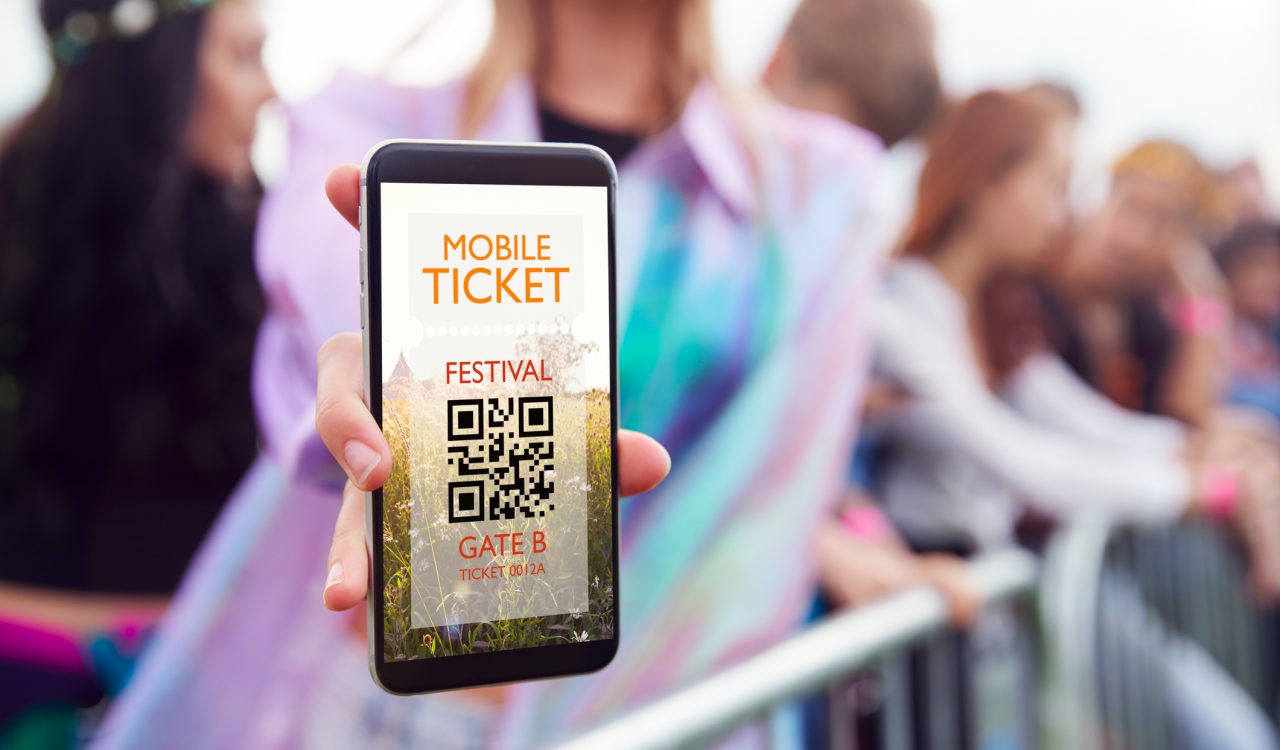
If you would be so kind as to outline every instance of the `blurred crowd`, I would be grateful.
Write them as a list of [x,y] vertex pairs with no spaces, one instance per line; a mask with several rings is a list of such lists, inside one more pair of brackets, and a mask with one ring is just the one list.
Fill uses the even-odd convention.
[[[491,44],[463,80],[424,90],[344,73],[312,100],[291,105],[288,173],[264,191],[249,162],[258,108],[275,96],[260,57],[265,33],[257,0],[39,0],[55,72],[44,98],[0,139],[0,747],[133,746],[179,747],[517,746],[564,736],[783,640],[818,612],[860,606],[912,585],[938,587],[961,628],[980,617],[983,604],[966,577],[965,558],[1015,543],[1039,551],[1055,526],[1083,516],[1154,525],[1198,517],[1237,539],[1259,607],[1280,600],[1280,219],[1256,163],[1208,164],[1183,143],[1153,138],[1115,156],[1104,203],[1083,213],[1070,200],[1076,127],[1091,114],[1064,81],[950,97],[940,84],[930,14],[920,0],[801,0],[757,87],[741,88],[717,76],[706,1],[496,0]],[[619,165],[620,426],[652,434],[674,459],[667,482],[628,504],[622,516],[622,644],[616,664],[595,676],[417,700],[382,695],[367,678],[360,621],[322,607],[327,550],[349,466],[332,459],[315,432],[316,355],[329,338],[359,329],[356,236],[323,193],[327,172],[387,137],[586,141],[607,150]],[[914,195],[889,197],[878,175],[893,148],[924,150]],[[819,739],[746,729],[742,744],[811,744]],[[911,206],[901,227],[883,207],[895,202]]]

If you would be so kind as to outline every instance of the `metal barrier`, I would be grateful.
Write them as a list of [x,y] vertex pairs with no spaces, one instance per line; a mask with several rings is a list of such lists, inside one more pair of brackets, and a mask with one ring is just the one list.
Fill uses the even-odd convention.
[[[635,750],[689,745],[711,740],[732,727],[759,716],[773,706],[814,693],[850,673],[901,649],[947,629],[947,609],[942,597],[932,590],[918,587],[857,610],[835,615],[776,647],[560,745],[561,750]],[[1031,594],[1037,582],[1038,564],[1034,556],[1021,550],[1005,550],[974,560],[970,574],[979,593],[993,606]]]
[[[982,620],[960,648],[949,635],[943,598],[928,589],[912,589],[855,611],[837,614],[770,650],[567,741],[561,750],[668,748],[706,744],[788,702],[825,691],[836,720],[829,744],[837,748],[861,748],[857,734],[842,730],[870,703],[880,715],[872,746],[894,748],[1045,747],[1078,750],[1097,748],[1274,748],[1280,707],[1280,676],[1275,668],[1280,651],[1277,625],[1255,609],[1245,588],[1245,569],[1239,552],[1223,530],[1205,523],[1135,529],[1088,521],[1071,525],[1054,536],[1042,565],[1028,552],[1007,549],[972,562],[972,579],[989,604]],[[1012,659],[983,654],[981,631],[1031,598],[1043,628],[1026,627],[1026,613],[1018,616],[1016,630],[1030,642]],[[924,679],[913,681],[906,648],[924,663]],[[956,701],[957,664],[968,701]],[[925,720],[912,722],[907,715],[920,709],[925,704]],[[1042,676],[1011,673],[1043,666]]]
[[1277,707],[1276,648],[1268,616],[1256,610],[1245,587],[1246,570],[1240,553],[1225,532],[1205,523],[1164,527],[1120,528],[1096,522],[1075,524],[1056,536],[1045,559],[1041,604],[1049,647],[1045,707],[1047,737],[1052,747],[1087,748],[1275,747]]
[[878,750],[882,748],[913,748],[928,750],[1039,748],[1038,702],[1039,692],[1039,642],[1033,602],[1018,600],[990,605],[968,630],[940,632],[900,653],[891,653],[833,685],[825,696],[825,714],[821,700],[805,703],[805,746],[835,750]]

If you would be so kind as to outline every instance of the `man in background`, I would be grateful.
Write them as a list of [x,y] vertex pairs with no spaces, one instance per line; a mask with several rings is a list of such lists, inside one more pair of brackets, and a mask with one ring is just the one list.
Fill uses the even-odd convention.
[[941,104],[940,80],[934,49],[933,23],[929,9],[919,0],[802,0],[765,71],[763,81],[770,93],[783,104],[832,114],[878,136],[887,149],[919,133],[929,125]]
[[[763,74],[763,84],[782,104],[836,116],[876,136],[887,150],[925,131],[942,106],[940,78],[935,55],[932,16],[921,0],[802,0]],[[816,612],[864,605],[900,590],[922,585],[935,587],[947,600],[954,623],[963,626],[973,621],[982,605],[968,581],[964,560],[950,554],[916,554],[896,532],[871,498],[876,486],[872,450],[860,449],[853,458],[849,492],[831,520],[820,528],[814,543],[821,588]],[[870,228],[887,254],[898,228],[893,207],[907,204],[907,185],[882,179],[872,200],[876,225]],[[817,699],[803,709],[807,745],[830,746],[833,717],[827,717],[825,702]],[[870,381],[863,405],[864,413],[893,407],[902,395],[893,386]],[[872,719],[845,728],[861,738],[874,731]],[[847,694],[856,695],[857,676]]]
[[[783,104],[837,116],[877,136],[886,149],[920,132],[931,121],[941,102],[939,75],[933,48],[932,16],[920,0],[802,0],[765,71],[763,81],[770,93]],[[862,490],[852,489],[837,516],[820,533],[816,543],[823,586],[833,605],[857,606],[896,590],[922,584],[937,585],[950,598],[956,619],[967,620],[976,606],[964,586],[961,562],[949,557],[913,555],[895,534]],[[891,406],[896,397],[892,390],[872,384],[863,409]],[[854,484],[873,489],[867,459],[855,457]],[[892,235],[883,230],[886,250]]]
[[[877,136],[886,149],[923,131],[940,106],[941,96],[930,11],[918,0],[802,0],[765,71],[763,81],[770,93],[783,104],[837,116]],[[903,588],[923,584],[938,586],[950,599],[955,617],[963,622],[971,617],[977,605],[964,587],[962,562],[948,556],[916,556],[902,543],[862,489],[852,489],[836,516],[819,534],[816,545],[823,588],[835,606],[857,606]],[[863,407],[869,410],[891,406],[896,397],[891,389],[872,384]],[[867,457],[854,457],[854,484],[873,489]],[[882,231],[886,249],[892,234]]]

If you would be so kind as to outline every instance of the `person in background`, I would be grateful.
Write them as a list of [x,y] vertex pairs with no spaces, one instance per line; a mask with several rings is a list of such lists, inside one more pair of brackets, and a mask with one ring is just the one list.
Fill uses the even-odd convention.
[[1226,377],[1225,340],[1230,314],[1227,286],[1202,239],[1213,231],[1218,194],[1214,177],[1188,148],[1169,141],[1148,141],[1117,160],[1107,201],[1098,213],[1082,221],[1048,278],[1042,300],[1054,329],[1053,344],[1076,373],[1124,408],[1169,415],[1197,427],[1208,427],[1224,394]]
[[[919,134],[932,122],[941,102],[940,78],[935,55],[932,16],[920,0],[803,0],[795,11],[763,75],[762,82],[771,95],[787,105],[833,114],[876,136],[887,149]],[[949,600],[957,623],[969,622],[980,604],[966,584],[962,562],[946,555],[914,555],[893,530],[864,488],[851,488],[830,520],[820,528],[815,542],[821,586],[833,604],[842,607],[862,605],[898,590],[921,584],[937,586]],[[874,409],[893,399],[892,389],[872,382],[864,408]]]
[[[874,138],[829,115],[795,110],[735,90],[714,76],[709,3],[704,0],[604,3],[585,0],[498,0],[489,46],[466,78],[427,90],[347,74],[293,112],[289,171],[265,201],[257,255],[270,307],[258,348],[255,395],[273,470],[288,484],[274,495],[242,493],[184,587],[167,627],[104,731],[122,746],[134,740],[191,747],[305,745],[319,737],[333,746],[363,746],[381,738],[430,747],[545,744],[776,643],[804,624],[814,578],[811,540],[838,497],[867,363],[864,329],[877,256],[855,231],[881,149]],[[359,284],[355,233],[349,225],[358,192],[358,171],[351,167],[374,143],[390,137],[468,137],[501,141],[566,140],[599,144],[620,165],[618,245],[620,426],[649,433],[670,450],[673,471],[662,487],[622,506],[620,611],[623,619],[619,654],[605,672],[571,679],[408,701],[381,694],[367,677],[365,641],[351,630],[352,617],[325,613],[359,606],[368,592],[359,493],[385,480],[391,456],[372,433],[352,452],[349,437],[335,438],[324,409],[316,432],[316,355],[327,340],[325,366],[358,373]],[[771,565],[760,565],[760,549],[778,550]],[[344,512],[338,512],[346,479],[352,482]],[[324,198],[326,178],[338,212]]]
[[1020,311],[992,309],[988,289],[1021,276],[1026,279],[1044,262],[1043,253],[1059,246],[1068,216],[1066,189],[1070,166],[1069,135],[1055,111],[1024,95],[987,90],[961,103],[934,135],[920,180],[916,213],[902,243],[901,257],[891,266],[877,313],[875,373],[911,394],[904,404],[878,420],[888,443],[883,489],[888,514],[917,547],[977,551],[1011,543],[1014,523],[1024,503],[1058,519],[1091,511],[1133,521],[1160,522],[1189,513],[1222,518],[1255,539],[1257,583],[1272,595],[1280,590],[1280,557],[1275,556],[1275,531],[1253,523],[1280,502],[1276,463],[1259,452],[1244,453],[1196,435],[1174,420],[1138,414],[1116,407],[1077,378],[1050,349],[1029,288]]
[[[905,146],[886,156],[882,169],[888,171],[904,158],[919,157],[904,141],[920,135],[935,119],[942,102],[930,10],[919,0],[804,0],[798,5],[763,75],[763,83],[773,96],[788,105],[830,113],[876,135],[886,149]],[[975,621],[983,603],[969,580],[964,559],[945,553],[917,554],[893,527],[874,499],[876,434],[863,434],[853,456],[848,488],[838,507],[817,531],[813,544],[818,563],[819,585],[812,616],[819,619],[835,609],[860,607],[915,586],[932,586],[945,597],[954,624],[965,628]],[[835,695],[823,694],[803,702],[800,712],[806,747],[830,746],[834,730],[861,737],[873,736],[879,712],[853,717],[829,709],[845,687],[834,687]],[[904,184],[885,181],[880,184],[872,224],[882,246],[888,247],[901,211]],[[864,417],[895,405],[902,395],[891,383],[870,381],[862,407]],[[871,675],[860,675],[853,680],[875,680]],[[852,720],[854,725],[833,729]]]
[[1214,255],[1229,285],[1233,311],[1230,344],[1231,368],[1229,398],[1231,403],[1260,410],[1280,421],[1280,224],[1264,221],[1242,224],[1218,245]]
[[[1122,410],[1081,382],[1048,347],[1029,282],[1049,251],[1059,247],[1068,220],[1069,135],[1060,111],[1025,93],[983,91],[958,104],[935,131],[920,179],[916,212],[886,278],[876,317],[875,374],[909,393],[903,404],[879,418],[889,445],[883,492],[889,515],[918,547],[966,547],[975,552],[1013,543],[1013,522],[1025,505],[1062,519],[1092,514],[1134,523],[1161,523],[1189,514],[1220,520],[1253,540],[1255,585],[1271,597],[1280,592],[1280,563],[1275,544],[1280,531],[1280,470],[1272,462],[1196,445],[1196,437],[1177,421]],[[1128,650],[1140,650],[1164,671],[1158,684],[1184,691],[1224,710],[1178,718],[1203,733],[1205,749],[1229,730],[1221,716],[1248,717],[1247,747],[1275,747],[1275,731],[1248,696],[1232,687],[1204,683],[1202,659],[1184,658],[1194,649],[1183,645],[1165,660],[1151,641],[1134,643],[1133,629],[1103,629],[1108,644],[1118,636]],[[996,310],[988,290],[1022,279],[1022,310],[1008,310],[1009,294]]]
[[763,84],[774,97],[785,104],[832,114],[876,135],[886,149],[921,133],[932,121],[941,103],[940,78],[934,51],[934,34],[930,10],[919,0],[801,0],[763,74]]
[[1107,200],[1099,211],[1074,225],[1062,251],[1038,268],[1037,295],[1047,341],[1082,379],[1124,408],[1172,416],[1190,427],[1198,440],[1259,456],[1258,460],[1270,465],[1280,453],[1280,434],[1274,421],[1258,411],[1226,405],[1230,375],[1231,289],[1202,239],[1220,234],[1230,212],[1217,178],[1185,147],[1168,141],[1151,141],[1138,145],[1116,163]]
[[[249,161],[257,110],[275,94],[262,65],[263,24],[253,0],[187,3],[42,0],[39,11],[55,64],[47,95],[4,137],[0,161],[0,725],[25,707],[88,705],[124,682],[132,643],[115,643],[99,634],[130,634],[156,618],[216,515],[256,455],[256,432],[249,385],[252,350],[263,307],[251,253],[260,188]],[[38,730],[14,721],[0,744]],[[51,728],[55,733],[62,714],[52,709]]]

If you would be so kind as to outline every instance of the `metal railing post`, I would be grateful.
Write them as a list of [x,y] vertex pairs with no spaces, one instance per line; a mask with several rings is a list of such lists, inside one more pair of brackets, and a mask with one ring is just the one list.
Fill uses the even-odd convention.
[[[1269,645],[1257,629],[1260,619],[1245,590],[1246,571],[1239,553],[1223,530],[1209,524],[1192,522],[1169,527],[1116,527],[1101,520],[1069,526],[1054,537],[1045,561],[1041,593],[1050,675],[1045,703],[1049,745],[1065,749],[1125,746],[1139,750],[1179,746],[1196,733],[1237,731],[1244,737],[1275,736],[1275,716],[1266,728],[1266,690],[1262,684]],[[1221,707],[1198,717],[1185,703],[1217,700]],[[1251,700],[1263,710],[1254,713]]]
[[1111,535],[1111,526],[1101,519],[1076,523],[1055,536],[1048,550],[1045,578],[1040,588],[1040,606],[1044,617],[1045,639],[1054,646],[1047,654],[1045,716],[1047,730],[1046,747],[1067,750],[1093,750],[1099,746],[1100,729],[1093,711],[1089,710],[1093,696],[1082,691],[1093,691],[1094,658],[1097,652],[1096,632],[1098,593],[1106,547]]
[[[758,655],[580,735],[559,746],[563,750],[633,750],[667,748],[705,741],[788,700],[810,694],[848,673],[947,626],[947,608],[942,596],[931,589],[916,587],[860,609],[836,615]],[[1032,554],[1015,548],[988,554],[971,562],[970,575],[979,594],[990,604],[1032,593],[1037,581],[1039,563]]]

